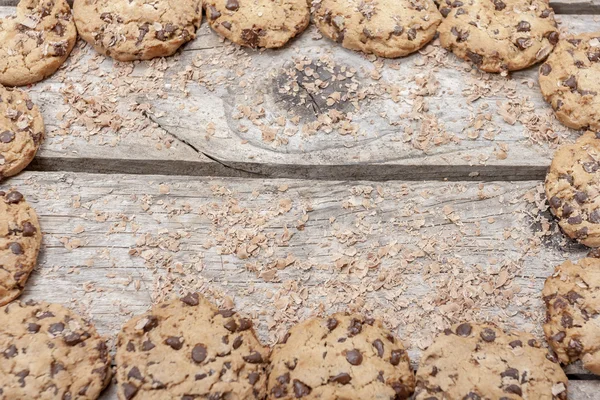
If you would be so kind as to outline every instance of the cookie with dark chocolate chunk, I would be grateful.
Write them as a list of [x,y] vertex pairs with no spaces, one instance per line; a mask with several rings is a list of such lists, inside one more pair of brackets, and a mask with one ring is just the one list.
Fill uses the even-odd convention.
[[308,26],[310,19],[310,10],[307,0],[281,0],[277,1],[267,0],[205,0],[204,5],[208,21],[213,30],[222,36],[242,46],[254,48],[278,48],[283,46],[291,39],[304,31]]
[[105,339],[100,337],[93,326],[76,314],[60,305],[29,301],[25,303],[14,302],[2,308],[0,312],[0,379],[0,398],[5,399],[68,399],[95,400],[110,381],[111,373],[110,366],[111,360]]
[[600,326],[595,322],[600,309],[600,259],[594,258],[585,258],[576,263],[568,261],[557,267],[553,275],[546,280],[543,291],[543,296],[546,306],[546,321],[544,325],[544,332],[549,343],[562,363],[567,364],[578,360],[582,360],[584,367],[596,374],[600,374]]
[[201,0],[164,0],[160,1],[148,0],[75,0],[73,10],[75,20],[79,34],[100,53],[121,61],[144,60],[172,55],[183,45],[196,37],[196,30],[200,26],[202,17]]
[[600,75],[600,32],[585,33],[561,39],[553,52],[539,70],[539,81],[541,90],[544,97],[551,105],[557,117],[564,125],[576,129],[590,129],[600,133],[600,83],[598,79]]
[[381,322],[360,316],[339,313],[325,318],[314,318],[294,326],[285,337],[283,341],[273,349],[268,382],[268,399],[391,399],[408,399],[414,391],[414,376],[411,370],[408,356],[401,342],[382,326]]
[[42,239],[42,235],[37,215],[26,201],[21,193],[15,190],[7,192],[0,191],[0,305],[5,305],[19,296],[23,290],[27,280],[36,263]]
[[74,46],[77,38],[77,33],[69,5],[66,0],[21,0],[18,5],[16,15],[0,19],[0,84],[6,86],[23,86],[37,82],[53,74],[64,63]]
[[39,110],[26,93],[18,89],[5,88],[0,85],[0,179],[15,175],[25,169],[34,158],[44,138],[44,125],[42,116]]
[[558,219],[559,224],[565,234],[589,247],[600,247],[600,180],[600,140],[597,133],[588,132],[582,136],[573,144],[564,145],[556,151],[545,182],[545,188],[548,201],[552,212]]
[[480,69],[487,72],[500,72],[520,70],[546,59],[558,41],[559,35],[553,12],[546,0],[479,0],[461,1],[443,0],[439,8],[445,17],[439,28],[440,40],[443,47],[451,51],[459,57],[472,63]]
[[239,400],[264,399],[266,392],[266,366],[269,360],[269,351],[256,338],[250,319],[243,317],[231,310],[219,310],[200,295],[193,293],[182,298],[157,304],[150,311],[127,322],[118,336],[116,359],[116,372],[119,400],[138,399],[142,400],[165,399],[222,399]]
[[567,378],[555,357],[530,334],[523,332],[505,332],[493,323],[462,323],[444,331],[422,355],[417,374],[415,400],[478,399],[514,399],[567,400]]

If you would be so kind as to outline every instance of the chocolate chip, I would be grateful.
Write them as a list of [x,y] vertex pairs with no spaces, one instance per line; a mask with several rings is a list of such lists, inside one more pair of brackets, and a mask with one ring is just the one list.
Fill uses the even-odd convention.
[[238,327],[236,322],[234,321],[236,320],[231,319],[224,324],[224,327],[228,330],[233,333],[236,332],[237,328]]
[[555,31],[552,31],[554,32],[549,33],[547,37],[549,42],[553,45],[555,45],[558,43],[559,39],[559,33]]
[[13,191],[4,196],[8,204],[16,204],[23,200],[23,196],[20,192],[16,191]]
[[531,347],[539,348],[540,346],[538,342],[536,341],[538,340],[533,339],[529,339],[527,343]]
[[129,352],[134,352],[135,350],[135,345],[130,341],[129,341],[126,346],[126,350]]
[[394,28],[393,35],[398,36],[402,35],[402,34],[404,31],[404,27],[400,26],[401,25],[396,25]]
[[548,76],[551,72],[552,71],[552,67],[549,64],[545,63],[540,67],[540,74],[544,76]]
[[140,371],[138,367],[134,366],[128,373],[128,378],[131,378],[136,379],[142,381],[143,379],[143,378]]
[[531,26],[529,22],[525,21],[520,21],[518,25],[517,26],[517,32],[528,32],[531,30]]
[[28,370],[23,370],[15,374],[19,379],[20,380],[18,380],[22,388],[23,387],[25,386],[25,379],[28,375],[29,377],[30,371]]
[[575,358],[579,356],[583,351],[583,346],[581,342],[579,340],[575,339],[571,339],[568,344],[567,353],[570,357]]
[[229,30],[231,30],[232,24],[228,21],[223,21],[221,24],[223,27]]
[[236,11],[239,9],[239,5],[238,0],[227,0],[226,7],[228,10],[232,11]]
[[480,337],[486,342],[494,342],[496,338],[496,334],[495,331],[489,328],[484,328],[480,334]]
[[551,339],[556,342],[561,342],[565,339],[566,335],[566,333],[562,331],[560,332],[559,332],[553,336],[552,337]]
[[351,337],[358,335],[362,330],[362,323],[360,320],[353,318],[348,328],[348,335]]
[[150,340],[147,340],[142,343],[142,351],[149,351],[156,347],[155,346]]
[[467,337],[471,334],[472,330],[472,328],[470,324],[468,323],[463,323],[458,326],[456,330],[456,334],[460,336]]
[[588,53],[587,56],[589,61],[592,62],[596,62],[600,61],[600,51],[598,52],[592,53]]
[[569,217],[567,220],[568,223],[572,225],[577,225],[582,223],[583,221],[583,219],[581,215],[576,215],[578,216]]
[[517,369],[513,368],[508,368],[507,370],[501,373],[501,377],[503,378],[507,377],[512,378],[516,380],[519,380],[519,372]]
[[122,385],[122,387],[123,393],[126,400],[129,400],[133,398],[136,394],[138,390],[138,388],[132,384],[128,383],[126,383]]
[[254,48],[258,47],[260,33],[262,33],[262,29],[258,31],[254,29],[243,29],[241,35],[241,39],[250,47]]
[[80,343],[84,340],[81,335],[75,332],[72,332],[64,337],[63,339],[66,344],[70,346],[74,346]]
[[165,344],[169,345],[172,349],[176,350],[180,350],[181,349],[183,345],[183,341],[179,337],[175,337],[171,336],[172,337],[168,337],[165,341]]
[[196,344],[192,350],[191,355],[192,360],[197,363],[202,363],[207,357],[207,347],[203,344]]
[[451,32],[455,37],[456,35],[456,42],[459,43],[465,42],[468,38],[469,36],[469,32],[467,31],[461,31],[456,28],[457,27],[453,27],[451,28]]
[[448,16],[451,11],[451,8],[445,7],[444,7],[440,9],[440,12],[444,18]]
[[577,81],[575,77],[576,76],[571,75],[568,79],[564,81],[564,85],[570,88],[574,91],[577,89]]
[[391,385],[394,390],[396,395],[394,399],[395,400],[405,400],[409,398],[411,394],[412,394],[410,389],[405,385],[400,382],[393,382]]
[[58,322],[58,323],[51,324],[48,329],[48,332],[52,334],[55,334],[60,333],[64,331],[65,326],[62,322]]
[[221,15],[221,14],[214,6],[210,5],[209,8],[209,15],[210,19],[214,21],[214,20],[218,19]]
[[242,356],[243,360],[249,363],[254,364],[258,364],[263,363],[263,359],[261,354],[258,352],[255,351],[253,352],[247,356]]
[[492,0],[496,11],[501,11],[505,9],[506,7],[506,5],[503,1],[499,0]]
[[15,345],[10,345],[4,352],[4,357],[8,359],[11,358],[15,357],[18,353],[18,351]]
[[383,343],[380,339],[376,339],[373,343],[372,345],[376,348],[379,357],[382,358],[384,354],[384,347]]
[[5,131],[0,134],[0,142],[5,143],[9,143],[13,141],[15,137],[15,135],[13,132],[9,131]]
[[148,332],[158,326],[158,318],[155,316],[151,315],[149,316],[148,316],[144,324],[143,329],[144,332]]
[[236,312],[230,309],[226,309],[222,310],[218,310],[220,311],[216,314],[223,316],[225,318],[229,318],[236,314]]
[[242,336],[239,336],[235,338],[232,345],[233,347],[233,349],[237,349],[242,345],[243,341],[243,340]]
[[329,330],[330,331],[334,330],[338,325],[338,321],[334,318],[331,318],[327,320],[327,327]]
[[186,304],[190,306],[197,306],[199,303],[199,297],[198,293],[188,293],[185,297],[181,298],[181,301]]
[[390,363],[395,366],[397,366],[400,362],[404,353],[404,351],[402,350],[392,350],[391,352]]
[[22,233],[24,237],[30,237],[34,236],[37,231],[37,230],[34,226],[34,225],[29,222],[24,222],[22,228]]
[[41,326],[35,323],[29,323],[27,328],[28,332],[32,333],[36,333],[40,331]]
[[476,53],[469,51],[467,51],[467,56],[475,65],[479,66],[483,64],[483,57],[480,55]]
[[284,387],[280,386],[276,386],[271,389],[271,394],[272,394],[274,398],[282,398],[287,395],[287,389]]
[[595,210],[589,214],[588,221],[594,224],[600,224],[600,210],[597,209]]
[[249,319],[243,318],[239,320],[239,324],[238,331],[244,331],[250,329],[252,326],[253,325],[251,320]]
[[407,31],[407,36],[408,40],[412,41],[416,39],[417,33],[416,29],[412,28]]
[[575,200],[580,204],[584,204],[587,199],[588,199],[588,195],[584,192],[576,192],[574,196]]
[[304,383],[300,381],[295,379],[293,382],[294,393],[296,398],[301,398],[310,394],[312,390],[309,386]]
[[573,327],[573,318],[568,314],[564,313],[562,316],[561,321],[561,325],[565,328],[569,328]]
[[540,15],[541,18],[547,18],[552,14],[553,10],[551,9],[544,9]]
[[351,365],[355,365],[356,366],[361,364],[363,359],[363,357],[361,353],[356,349],[351,350],[347,351],[346,355],[346,359]]
[[66,370],[65,369],[64,365],[58,362],[54,362],[54,360],[51,364],[50,369],[50,374],[52,378],[62,371]]
[[530,39],[528,38],[517,38],[516,42],[517,46],[520,50],[524,50],[530,47],[531,47],[532,43]]
[[255,372],[253,372],[248,375],[248,380],[251,385],[252,385],[256,384],[259,380],[260,376],[260,374]]
[[9,244],[9,248],[13,254],[18,255],[24,254],[23,253],[23,249],[21,245],[18,243],[14,242]]
[[339,375],[333,376],[329,378],[329,381],[332,382],[338,383],[344,385],[349,384],[352,379],[350,375],[346,373],[340,373]]
[[563,217],[567,217],[571,215],[574,211],[574,208],[569,204],[565,204],[562,209],[562,215]]
[[512,341],[508,344],[513,348],[522,347],[523,345],[521,341],[519,340],[514,340],[516,341]]
[[574,47],[578,47],[581,42],[581,40],[579,39],[567,39],[567,42],[574,46]]
[[38,320],[55,317],[55,315],[53,313],[49,311],[46,311],[37,316]]
[[288,384],[290,381],[290,376],[289,372],[286,372],[286,373],[276,378],[277,382],[282,385]]

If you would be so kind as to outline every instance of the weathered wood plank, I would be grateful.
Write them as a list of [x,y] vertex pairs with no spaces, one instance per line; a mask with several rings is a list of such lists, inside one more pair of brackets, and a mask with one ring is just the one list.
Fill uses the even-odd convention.
[[[469,72],[465,65],[435,45],[427,48],[424,53],[398,60],[371,61],[360,54],[348,51],[325,39],[315,40],[318,35],[314,26],[284,50],[258,52],[241,50],[220,39],[204,23],[199,32],[199,36],[174,58],[134,64],[115,64],[80,44],[63,70],[48,80],[29,89],[34,100],[41,105],[48,127],[49,137],[31,168],[37,170],[144,173],[183,175],[259,176],[322,179],[439,179],[542,179],[557,141],[577,136],[556,122],[537,88],[536,68],[514,74],[509,79]],[[325,93],[350,93],[350,101],[329,106],[326,99],[311,98],[301,86],[283,94],[296,79],[287,75],[292,69],[293,60],[310,61],[323,80],[331,76],[331,72],[354,75],[329,86]],[[564,16],[560,17],[565,28],[572,31],[600,29],[600,16]],[[332,109],[353,120],[342,122],[330,134],[324,126],[316,134],[310,129]],[[303,72],[301,82],[304,87],[317,79]],[[291,110],[298,116],[297,125],[287,112]],[[0,12],[5,14],[13,8],[3,7]],[[358,132],[342,135],[356,128]],[[361,108],[355,112],[353,102]],[[517,112],[518,121],[511,121]]]
[[[357,309],[384,319],[405,341],[415,362],[436,331],[457,320],[493,320],[540,335],[543,310],[540,294],[544,279],[564,260],[584,257],[586,249],[564,239],[547,212],[535,206],[542,203],[539,182],[504,183],[432,182],[351,183],[290,180],[260,180],[150,176],[28,172],[8,181],[24,193],[39,213],[45,237],[39,265],[28,284],[23,299],[40,299],[66,304],[93,318],[102,334],[114,335],[131,314],[143,312],[155,300],[167,294],[198,289],[221,304],[226,300],[255,318],[260,336],[271,344],[296,320],[305,318],[319,310]],[[569,368],[570,373],[584,376],[581,368]]]

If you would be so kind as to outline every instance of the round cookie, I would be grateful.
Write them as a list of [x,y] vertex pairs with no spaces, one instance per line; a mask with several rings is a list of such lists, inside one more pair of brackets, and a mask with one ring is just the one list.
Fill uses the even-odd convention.
[[14,400],[62,399],[95,400],[110,381],[110,356],[104,339],[99,336],[93,326],[74,313],[58,304],[37,303],[29,301],[26,303],[14,302],[6,306],[0,313],[0,351],[2,355],[0,366],[0,398]]
[[4,305],[18,297],[21,293],[28,278],[36,263],[42,239],[42,235],[37,215],[25,200],[22,194],[18,191],[0,192],[0,305]]
[[273,349],[269,374],[268,389],[268,399],[317,399],[340,400],[379,399],[408,399],[414,391],[414,375],[410,367],[408,355],[400,342],[377,321],[360,316],[338,313],[326,318],[314,318],[292,327],[282,342]]
[[143,400],[178,399],[184,400],[203,399],[219,399],[238,400],[263,399],[266,395],[266,366],[270,352],[258,342],[250,320],[241,317],[231,310],[218,310],[199,294],[189,294],[183,298],[158,304],[145,314],[134,318],[125,324],[118,337],[116,359],[117,367],[118,397],[122,400],[138,399]]
[[600,247],[600,141],[599,134],[588,132],[582,136],[573,144],[564,145],[556,151],[545,182],[546,195],[552,212],[558,219],[560,226],[565,234],[589,247]]
[[586,33],[560,40],[553,52],[539,70],[539,83],[544,97],[552,106],[558,119],[566,126],[576,129],[588,128],[600,133],[600,82],[598,78],[600,74],[600,32]]
[[600,260],[595,258],[585,258],[576,263],[567,261],[555,269],[555,273],[546,280],[542,294],[547,308],[544,330],[548,341],[562,363],[567,364],[581,359],[585,368],[596,374],[600,374],[600,325],[595,321],[600,310]]
[[545,59],[558,42],[559,36],[553,12],[546,0],[466,0],[454,1],[444,0],[440,8],[443,14],[447,15],[439,27],[440,41],[443,47],[453,52],[459,57],[473,63],[480,69],[487,72],[497,72],[521,70]]
[[240,45],[255,48],[278,48],[283,46],[291,39],[305,30],[310,20],[310,9],[307,0],[205,0],[204,5],[210,26],[220,35]]
[[423,354],[417,373],[417,386],[414,400],[437,400],[492,399],[514,400],[523,399],[550,400],[566,400],[568,380],[556,359],[529,334],[522,332],[504,332],[492,323],[476,324],[464,323],[445,330]]
[[346,48],[383,57],[392,58],[405,56],[418,50],[431,41],[436,34],[436,30],[442,19],[441,15],[432,0],[318,0],[313,2],[315,22],[323,34],[333,40],[340,43]]
[[153,58],[171,56],[185,43],[195,38],[197,29],[200,25],[202,17],[201,0],[75,0],[73,10],[75,21],[79,34],[100,53],[121,61],[148,60]]
[[44,125],[42,116],[38,108],[30,99],[26,93],[20,90],[0,87],[0,179],[15,175],[21,171],[33,160],[44,137]]
[[22,86],[37,82],[53,74],[64,63],[74,46],[77,38],[77,31],[72,17],[71,10],[66,0],[21,0],[17,7],[17,14],[0,20],[0,74],[0,84],[7,86]]

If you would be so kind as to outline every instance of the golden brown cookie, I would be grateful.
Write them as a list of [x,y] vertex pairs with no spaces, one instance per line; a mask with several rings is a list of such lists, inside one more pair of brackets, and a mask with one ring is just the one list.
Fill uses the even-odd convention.
[[266,367],[270,352],[256,339],[251,320],[242,317],[230,310],[218,310],[199,294],[189,294],[183,298],[158,304],[145,314],[131,319],[123,328],[118,337],[116,360],[117,366],[118,397],[122,400],[203,399],[217,399],[240,400],[263,399],[266,394]]
[[42,235],[37,215],[25,200],[22,194],[18,191],[0,192],[0,305],[5,305],[20,295],[31,272],[36,265],[42,239]]
[[582,136],[573,144],[564,145],[556,152],[546,179],[545,186],[547,198],[552,212],[558,219],[560,227],[570,237],[590,247],[600,247],[600,143],[599,134],[588,132]]
[[588,128],[600,133],[600,82],[598,78],[600,74],[600,32],[594,33],[585,33],[560,40],[554,51],[540,68],[539,73],[539,83],[544,97],[552,106],[558,119],[567,126],[576,129]]
[[197,29],[200,25],[202,17],[201,0],[75,0],[73,10],[76,24],[80,35],[100,53],[121,61],[144,60],[172,55],[185,43],[195,38]]
[[442,19],[441,15],[432,0],[315,0],[313,4],[315,22],[323,34],[331,39],[340,43],[346,48],[383,57],[392,58],[408,55],[420,49],[434,38],[436,30]]
[[20,0],[17,9],[17,14],[0,20],[0,77],[0,84],[7,86],[22,86],[37,82],[53,74],[64,63],[75,44],[77,37],[77,33],[69,5],[66,0]]
[[444,0],[441,6],[442,13],[447,15],[439,27],[440,41],[443,47],[451,51],[460,58],[470,61],[483,71],[492,72],[514,71],[526,68],[543,60],[547,57],[558,42],[559,36],[553,12],[546,0],[470,0],[450,1]]
[[568,261],[557,267],[553,275],[546,280],[543,291],[543,298],[546,304],[546,322],[543,327],[547,340],[561,361],[564,365],[581,359],[585,368],[596,374],[600,374],[600,326],[597,322],[597,317],[600,312],[600,259],[594,258],[585,258],[576,263]]
[[566,400],[568,380],[556,359],[530,334],[523,332],[505,332],[492,323],[477,324],[464,323],[445,330],[423,354],[417,373],[417,384],[415,400],[501,399],[506,400],[534,399],[539,400]]
[[381,322],[359,316],[339,313],[326,318],[314,318],[294,326],[285,337],[284,341],[273,349],[270,368],[268,385],[269,399],[318,399],[339,400],[390,399],[402,400],[410,397],[414,390],[414,375],[410,367],[408,356],[401,342],[382,326]]
[[205,0],[204,5],[209,23],[213,29],[222,36],[240,45],[255,48],[259,47],[266,48],[278,48],[284,45],[291,39],[305,30],[310,20],[310,10],[307,0]]
[[98,335],[94,327],[76,314],[57,304],[37,303],[29,301],[26,303],[14,302],[4,307],[0,313],[0,349],[2,362],[0,364],[0,398],[8,400],[34,400],[51,399],[92,400],[97,399],[110,380],[110,356],[104,339]]
[[37,106],[33,103],[25,92],[17,89],[5,88],[0,85],[0,179],[15,175],[24,169],[33,160],[44,137],[44,125],[42,116]]

